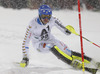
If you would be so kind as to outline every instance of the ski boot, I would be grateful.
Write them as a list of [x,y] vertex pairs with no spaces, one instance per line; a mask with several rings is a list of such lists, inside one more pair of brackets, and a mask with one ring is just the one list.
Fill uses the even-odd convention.
[[78,59],[77,61],[76,59],[72,61],[71,66],[75,69],[82,69],[82,64]]
[[100,62],[98,62],[96,63],[97,69],[100,69]]

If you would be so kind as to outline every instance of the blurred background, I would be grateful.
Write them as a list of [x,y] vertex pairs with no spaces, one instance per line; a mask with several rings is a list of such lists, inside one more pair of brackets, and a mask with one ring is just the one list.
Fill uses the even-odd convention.
[[[23,8],[32,9],[37,9],[40,5],[45,4],[46,4],[50,5],[52,9],[57,10],[65,9],[76,10],[77,8],[77,0],[0,0],[0,6],[4,7],[5,8],[21,9]],[[99,11],[100,9],[100,0],[80,0],[81,6],[81,10],[86,9],[94,11]]]

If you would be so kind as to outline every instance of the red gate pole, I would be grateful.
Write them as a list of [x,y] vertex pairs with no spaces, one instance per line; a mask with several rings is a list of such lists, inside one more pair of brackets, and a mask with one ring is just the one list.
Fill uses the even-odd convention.
[[80,0],[78,0],[78,10],[79,18],[79,22],[80,34],[80,38],[81,46],[81,50],[82,62],[82,67],[83,69],[82,68],[83,72],[85,71],[84,64],[84,58],[83,45],[82,34],[81,21],[81,15],[80,4]]

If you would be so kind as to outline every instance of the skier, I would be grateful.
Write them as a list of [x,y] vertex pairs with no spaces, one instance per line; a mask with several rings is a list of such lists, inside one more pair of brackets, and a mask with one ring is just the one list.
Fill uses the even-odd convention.
[[[72,34],[71,33],[67,28],[63,26],[61,22],[56,18],[52,16],[52,9],[47,5],[41,5],[39,9],[38,10],[39,16],[32,20],[27,28],[26,34],[22,45],[23,58],[20,65],[25,64],[24,68],[25,67],[29,64],[29,43],[31,39],[32,43],[32,44],[35,49],[40,52],[48,52],[50,51],[60,59],[64,61],[66,63],[72,66],[76,69],[82,69],[81,54],[77,52],[75,52],[69,49],[67,45],[66,45],[62,42],[54,38],[55,37],[51,34],[51,30],[53,26],[55,26],[65,34],[68,35]],[[89,56],[84,56],[84,59],[85,65],[89,64],[94,61],[91,59],[93,58],[87,57]],[[94,74],[96,73],[97,69],[92,69],[85,67],[86,70]]]

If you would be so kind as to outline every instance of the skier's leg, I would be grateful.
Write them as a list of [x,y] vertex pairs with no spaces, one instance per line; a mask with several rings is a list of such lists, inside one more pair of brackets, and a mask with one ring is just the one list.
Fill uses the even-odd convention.
[[[60,59],[63,60],[64,62],[74,67],[75,69],[81,69],[82,68],[82,64],[81,64],[81,56],[79,57],[79,54],[75,53],[68,48],[68,46],[63,43],[61,41],[55,40],[55,46],[51,50],[53,52],[53,54],[55,54]],[[77,55],[76,54],[77,54]],[[80,54],[81,55],[81,54]],[[76,60],[77,59],[77,60]],[[86,62],[87,62],[87,61]]]
[[[81,57],[81,53],[80,53],[73,51],[70,50],[67,45],[66,45],[60,41],[55,39],[54,41],[55,41],[54,45],[57,45],[54,47],[58,48],[57,47],[61,50],[59,51],[62,51],[62,54],[64,52],[66,54],[71,57],[72,57],[72,62],[76,60],[78,60],[80,63],[82,61]],[[93,64],[93,59],[85,55],[84,56],[84,62],[86,65],[91,63],[92,62]],[[57,49],[56,48],[56,50],[57,50]]]
[[72,53],[71,51],[71,55],[66,54],[65,52],[60,49],[59,48],[58,46],[54,46],[51,48],[51,52],[59,58],[57,59],[60,59],[66,63],[72,66],[76,69],[82,69],[82,66],[81,61],[80,61],[77,59],[78,60],[74,59],[73,60]]
[[[72,55],[73,59],[77,59],[81,61],[82,61],[81,58],[81,53],[73,51],[72,50]],[[85,62],[89,63],[92,59],[93,58],[87,57],[89,56],[84,55]]]
[[[93,68],[100,69],[100,62],[97,62],[93,59],[85,55],[84,56],[84,63],[85,67]],[[82,61],[81,56],[81,54],[77,52],[73,51],[72,52],[72,56],[73,60],[77,60]]]
[[[75,52],[70,50],[67,45],[66,45],[60,41],[59,41],[55,39],[56,42],[55,43],[56,46],[53,47],[57,49],[55,50],[59,51],[59,53],[63,55],[65,58],[65,53],[67,55],[66,58],[72,61],[71,64],[72,66],[76,68],[80,68],[81,70],[82,64],[81,53]],[[89,65],[90,64],[91,66],[91,62],[93,65],[93,59],[85,55],[84,56],[84,62],[85,66]],[[58,50],[58,49],[59,49],[60,50]]]
[[[59,58],[57,59],[60,59],[66,63],[72,66],[73,66],[74,69],[82,69],[82,63],[80,59],[78,59],[82,57],[77,58],[79,57],[76,58],[75,56],[76,56],[76,51],[74,55],[75,55],[74,58],[74,60],[71,54],[71,56],[65,53],[56,46],[54,46],[51,48],[51,52]],[[97,74],[96,73],[98,69],[85,67],[85,70],[93,74]],[[88,63],[89,63],[89,60],[91,63],[91,58],[90,58],[86,56],[85,57],[85,62]],[[79,54],[78,52],[78,54],[77,57]],[[73,51],[72,53],[74,53]]]
[[54,46],[51,48],[51,52],[59,59],[70,65],[72,61],[72,57],[65,53],[56,46]]
[[[72,64],[77,61],[81,63],[82,66],[82,62],[81,53],[80,53],[73,51],[72,50],[72,55],[71,55],[73,59]],[[92,60],[93,59],[85,55],[84,56],[84,64],[86,68],[88,65],[88,68],[90,64]]]
[[[64,49],[64,47],[62,46],[60,47],[60,44],[59,47],[58,46],[54,46],[51,51],[60,59],[72,66],[76,69],[82,69],[82,59],[81,59],[81,54],[77,52],[71,51],[71,50],[69,50],[68,46],[67,49]],[[95,64],[94,61],[92,60],[92,58],[88,57],[88,56],[84,55],[84,64],[85,64],[85,67],[91,67],[93,65],[93,63]],[[61,48],[61,47],[63,47]],[[59,48],[60,47],[60,48]],[[94,68],[95,68],[95,67]]]

